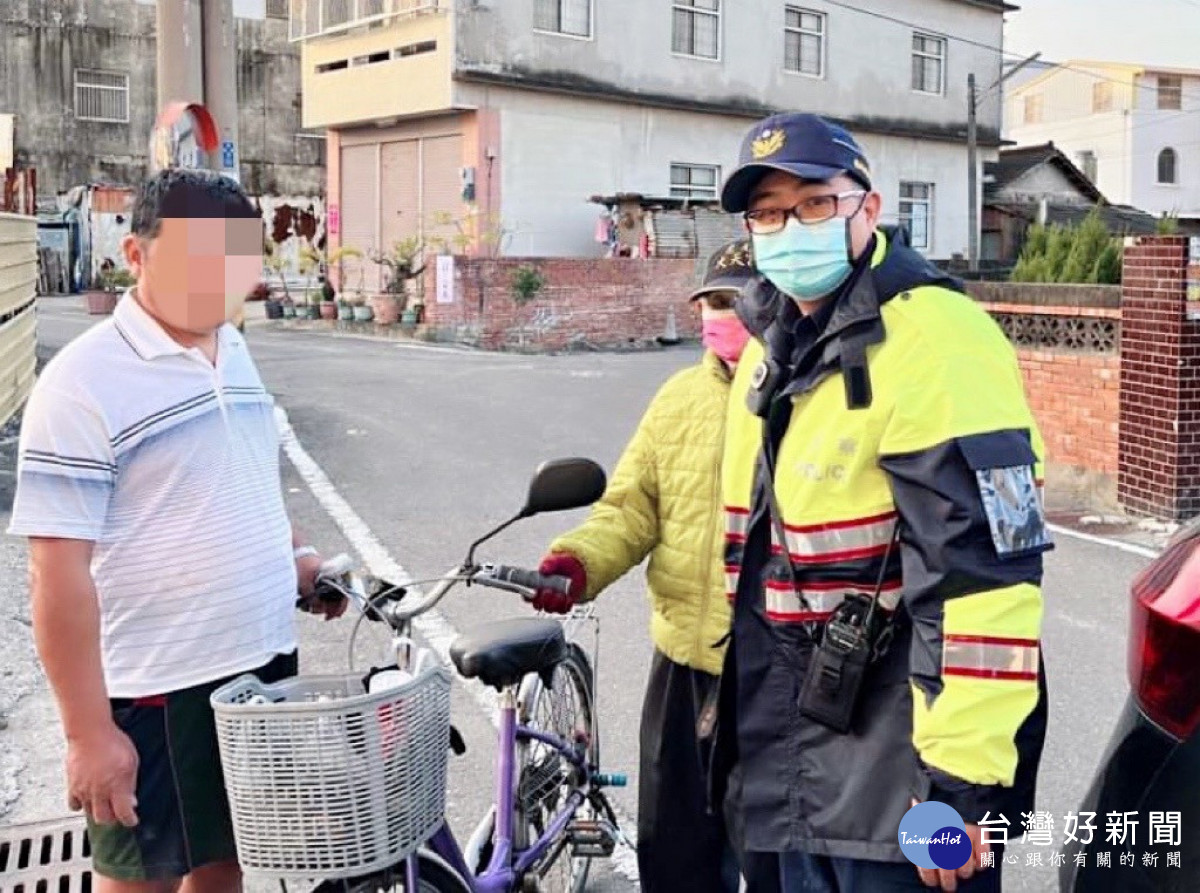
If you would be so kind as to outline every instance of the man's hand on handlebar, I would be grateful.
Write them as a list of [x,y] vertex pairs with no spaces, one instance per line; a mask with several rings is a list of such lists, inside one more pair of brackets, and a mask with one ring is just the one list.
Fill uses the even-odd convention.
[[543,588],[537,589],[531,603],[536,609],[549,613],[567,614],[582,599],[586,590],[586,571],[582,563],[573,555],[566,553],[555,553],[545,557],[539,567],[539,573],[548,577],[567,577],[571,582],[569,592],[565,595],[555,589]]
[[300,600],[298,606],[303,612],[323,615],[326,621],[340,617],[346,612],[349,602],[345,595],[321,580],[322,570],[328,570],[319,554],[302,556],[296,560]]
[[295,560],[299,595],[304,599],[309,600],[313,595],[316,587],[317,579],[323,563],[323,558],[318,554],[303,555]]

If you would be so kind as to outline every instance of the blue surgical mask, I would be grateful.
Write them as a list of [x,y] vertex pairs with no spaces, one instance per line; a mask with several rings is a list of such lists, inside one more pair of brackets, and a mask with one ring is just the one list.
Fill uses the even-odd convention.
[[837,216],[821,223],[806,225],[791,217],[780,232],[766,235],[752,234],[756,268],[781,291],[797,300],[811,301],[826,297],[844,283],[852,271],[849,246],[849,219]]

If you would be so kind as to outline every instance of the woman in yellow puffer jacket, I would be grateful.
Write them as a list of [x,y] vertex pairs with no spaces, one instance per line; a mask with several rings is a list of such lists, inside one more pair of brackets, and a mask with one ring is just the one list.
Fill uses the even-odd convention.
[[647,576],[652,606],[651,633],[655,649],[641,723],[639,781],[638,854],[641,889],[647,893],[737,893],[738,868],[721,819],[706,813],[707,742],[696,731],[706,704],[714,702],[731,615],[725,591],[720,467],[726,410],[732,373],[749,336],[732,309],[738,291],[753,272],[746,240],[726,245],[711,257],[703,283],[689,298],[700,306],[706,351],[701,362],[674,375],[656,394],[616,467],[606,492],[583,525],[554,541],[540,568],[543,574],[569,576],[574,583],[568,599],[549,591],[538,592],[533,604],[542,611],[565,612],[577,601],[590,600],[649,556]]

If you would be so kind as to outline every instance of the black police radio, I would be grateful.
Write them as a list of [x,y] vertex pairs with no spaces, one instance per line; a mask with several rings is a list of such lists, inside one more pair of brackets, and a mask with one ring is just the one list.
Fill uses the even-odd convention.
[[880,613],[874,610],[874,598],[856,593],[845,598],[824,626],[823,635],[811,659],[799,700],[800,713],[840,733],[849,731],[859,702],[866,672],[884,632],[886,622]]

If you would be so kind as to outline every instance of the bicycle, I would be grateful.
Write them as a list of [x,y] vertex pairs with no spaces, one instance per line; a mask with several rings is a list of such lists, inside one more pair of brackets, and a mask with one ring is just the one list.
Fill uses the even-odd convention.
[[[604,791],[627,784],[624,775],[601,773],[592,661],[559,620],[539,617],[493,622],[458,637],[449,649],[459,675],[479,681],[500,693],[494,803],[462,849],[445,821],[445,773],[451,747],[461,753],[461,741],[449,723],[449,673],[432,654],[412,641],[412,621],[438,604],[459,583],[510,591],[530,600],[540,587],[566,592],[571,581],[523,569],[475,562],[476,549],[522,518],[588,506],[605,491],[605,472],[590,460],[572,459],[544,463],[534,476],[522,511],[471,545],[466,560],[439,579],[399,585],[354,572],[345,555],[327,562],[319,575],[315,598],[349,598],[360,611],[348,647],[353,668],[354,642],[364,619],[386,622],[392,629],[391,664],[362,677],[301,677],[266,686],[247,674],[212,695],[242,869],[281,881],[316,878],[319,893],[402,890],[408,893],[579,893],[586,884],[593,859],[610,857],[619,843],[630,844]],[[384,754],[375,771],[351,772],[367,754]],[[405,760],[424,762],[420,779],[405,774]],[[594,620],[589,607],[575,613],[569,623]],[[420,583],[436,583],[428,594],[411,601]],[[331,836],[345,841],[340,852],[326,845]],[[372,695],[371,679],[388,682]],[[291,807],[310,803],[307,817]],[[328,867],[324,873],[308,873],[315,863]],[[287,736],[271,731],[272,720]],[[283,814],[294,824],[282,829]]]

